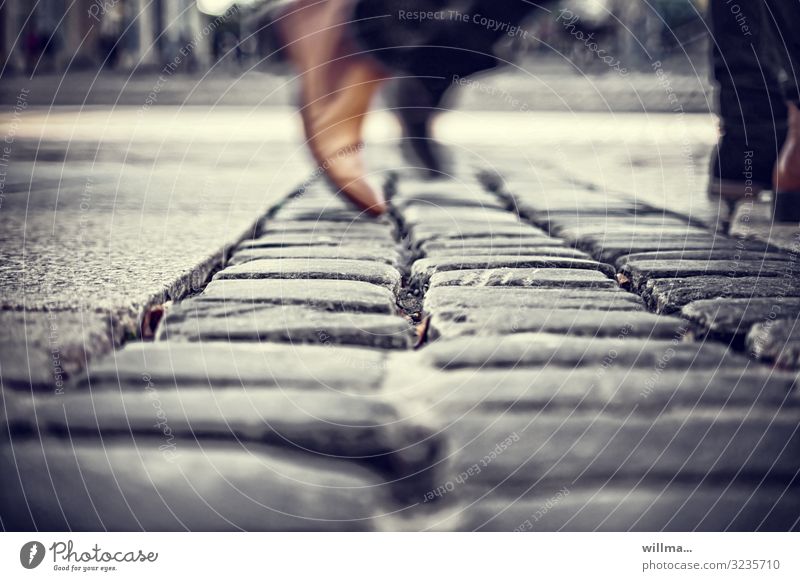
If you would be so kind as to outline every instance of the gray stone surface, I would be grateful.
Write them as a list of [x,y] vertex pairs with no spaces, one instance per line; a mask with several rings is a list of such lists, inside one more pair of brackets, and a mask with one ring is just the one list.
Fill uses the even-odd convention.
[[455,258],[464,257],[473,258],[479,256],[545,256],[569,258],[592,259],[589,255],[576,249],[559,246],[484,246],[480,245],[434,251],[424,253],[426,258]]
[[238,445],[184,441],[169,460],[157,449],[163,442],[156,438],[137,438],[134,442],[107,437],[102,447],[94,440],[48,438],[13,442],[13,458],[10,446],[2,445],[3,466],[14,466],[13,475],[4,469],[2,477],[4,494],[0,496],[0,508],[6,530],[97,531],[292,531],[365,531],[377,529],[376,518],[385,513],[386,488],[376,474],[353,463],[266,447],[250,450]]
[[452,226],[445,228],[440,225],[417,225],[409,230],[411,240],[417,247],[426,242],[437,240],[472,240],[476,242],[484,242],[488,245],[493,241],[514,242],[541,234],[543,238],[547,237],[540,229],[522,223],[488,224],[479,222],[475,223],[463,222],[456,227]]
[[750,277],[732,278],[725,276],[695,276],[697,277],[654,279],[649,279],[642,290],[642,295],[657,313],[671,313],[679,311],[683,306],[693,301],[720,297],[743,298],[774,297],[781,296],[796,297],[800,296],[800,279],[788,279],[784,277]]
[[386,356],[385,352],[351,347],[319,346],[295,346],[265,343],[261,344],[233,344],[226,342],[189,343],[185,342],[132,343],[91,366],[75,389],[104,389],[128,391],[142,391],[151,381],[156,389],[171,389],[178,381],[182,385],[193,385],[206,388],[217,388],[245,386],[249,388],[278,387],[358,392],[375,390],[380,385]]
[[[727,249],[736,250],[737,244],[730,238],[708,236],[697,236],[660,239],[656,237],[639,236],[634,239],[621,237],[591,238],[579,241],[579,246],[589,252],[597,259],[609,263],[613,263],[621,257],[629,254],[647,252],[689,251],[719,249]],[[758,251],[759,247],[755,247],[752,251]]]
[[[360,240],[356,238],[350,237],[343,233],[331,233],[317,232],[299,233],[289,232],[291,233],[267,234],[259,238],[246,240],[241,243],[240,248],[267,248],[316,245],[323,246],[344,247],[352,245],[354,240]],[[387,232],[385,236],[364,238],[360,239],[362,244],[367,244],[371,247],[393,248],[395,239]]]
[[600,272],[587,270],[547,268],[540,269],[521,268],[500,268],[496,269],[481,269],[438,272],[430,278],[429,285],[431,289],[444,286],[493,287],[499,286],[572,289],[583,288],[616,289],[617,285],[613,280],[608,278]]
[[506,239],[502,238],[478,239],[448,239],[436,240],[424,243],[420,248],[421,252],[427,256],[468,253],[476,251],[480,253],[498,253],[505,248],[509,250],[504,254],[524,254],[523,250],[530,248],[542,249],[546,248],[552,251],[558,248],[573,250],[564,246],[564,242],[558,239],[541,236],[531,236]]
[[626,328],[630,337],[646,337],[658,339],[670,339],[683,334],[685,322],[680,319],[636,311],[617,311],[603,312],[584,310],[554,310],[550,308],[495,308],[487,310],[455,310],[440,312],[433,317],[431,323],[432,338],[480,334],[484,336],[525,332],[537,333],[542,332],[594,337],[616,337]]
[[5,420],[12,432],[63,434],[68,432],[74,437],[89,436],[112,437],[116,434],[161,438],[179,451],[182,443],[207,440],[274,445],[318,455],[365,462],[386,467],[393,475],[401,477],[412,471],[425,469],[437,460],[438,441],[430,427],[406,416],[396,406],[372,394],[349,394],[331,391],[313,391],[282,386],[278,389],[249,389],[245,388],[201,389],[179,385],[168,388],[152,384],[137,391],[70,394],[62,396],[20,397],[10,406]]
[[386,248],[374,248],[349,242],[348,245],[336,246],[299,246],[260,248],[242,248],[235,251],[228,262],[229,266],[240,264],[253,260],[266,259],[341,259],[374,261],[397,267],[400,263],[400,256],[396,251]]
[[634,289],[640,289],[648,280],[656,278],[680,278],[696,276],[759,277],[782,277],[788,274],[786,261],[730,261],[720,260],[716,261],[688,260],[663,261],[657,260],[629,261],[621,267],[620,273],[628,279]]
[[486,229],[501,226],[511,226],[521,224],[517,215],[506,210],[489,207],[458,207],[436,206],[425,204],[409,206],[400,213],[400,218],[407,229],[412,229],[418,226],[433,226],[446,231],[453,230],[458,231],[461,225],[483,225]]
[[549,308],[554,311],[561,309],[579,309],[600,311],[596,314],[601,317],[606,314],[601,311],[644,311],[644,305],[638,296],[623,292],[616,288],[596,289],[579,288],[575,289],[547,288],[438,286],[427,291],[423,304],[424,310],[435,315],[445,311],[460,311],[466,314],[472,312],[485,313],[498,309],[511,310],[545,309]]
[[114,319],[108,315],[94,312],[52,311],[0,311],[0,385],[3,389],[48,390],[52,392],[63,390],[68,380],[81,372],[89,361],[110,351],[121,342],[124,329],[113,329]]
[[752,262],[766,260],[781,260],[788,261],[788,254],[775,252],[744,250],[733,248],[716,248],[703,250],[681,250],[646,252],[642,252],[625,255],[614,261],[617,268],[629,262],[648,260],[704,260],[713,261],[717,260],[732,261],[743,261]]
[[772,362],[778,367],[787,369],[800,370],[800,327],[796,318],[768,321],[755,324],[750,330],[746,338],[747,346],[750,352],[760,359]]
[[391,236],[393,232],[392,226],[378,221],[370,222],[359,221],[347,224],[333,221],[273,221],[268,219],[259,237],[268,236],[294,234],[318,234],[357,240],[370,239],[385,239],[387,235]]
[[800,432],[796,429],[800,418],[800,409],[772,410],[750,410],[744,415],[732,409],[724,411],[717,410],[679,409],[654,415],[625,413],[615,415],[592,411],[563,410],[546,413],[508,413],[501,416],[477,411],[454,421],[446,431],[454,441],[452,474],[456,475],[493,451],[501,443],[512,439],[469,484],[474,485],[492,485],[505,481],[526,488],[547,481],[579,483],[613,480],[640,479],[645,482],[670,480],[680,473],[682,480],[698,482],[720,478],[759,479],[768,473],[773,482],[787,484],[795,478],[800,465]]
[[188,299],[171,308],[160,329],[161,338],[170,340],[275,341],[297,344],[336,345],[350,345],[392,349],[404,349],[412,347],[416,339],[414,330],[406,319],[395,315],[327,312],[301,307],[274,307],[240,303],[206,303]]
[[762,486],[741,484],[698,487],[681,483],[665,485],[645,485],[634,483],[628,486],[617,484],[599,487],[550,486],[522,498],[515,494],[503,497],[498,494],[466,508],[446,524],[461,530],[538,532],[610,532],[615,531],[648,532],[797,531],[796,513],[800,512],[800,500],[784,486]]
[[509,369],[479,370],[468,369],[427,374],[416,386],[400,391],[404,396],[426,401],[430,412],[440,415],[447,421],[455,420],[465,413],[478,408],[495,414],[514,413],[557,413],[561,410],[595,410],[610,413],[636,412],[638,418],[647,413],[666,413],[671,410],[701,407],[751,406],[772,411],[785,401],[794,388],[796,380],[795,374],[775,372],[771,370],[694,369],[690,372],[670,362],[669,354],[665,352],[663,369],[658,362],[653,366],[633,369],[615,362],[612,355],[608,357],[609,363],[580,369],[558,368],[553,366],[513,370]]
[[385,287],[395,294],[399,289],[401,278],[400,273],[393,267],[375,262],[343,259],[266,259],[256,260],[226,268],[216,274],[213,280],[238,279],[324,279],[362,281]]
[[412,284],[420,288],[427,284],[431,276],[439,272],[463,270],[507,268],[545,268],[582,269],[599,271],[608,276],[613,276],[615,272],[612,266],[591,260],[543,256],[496,255],[492,256],[424,258],[416,261],[412,264],[411,274]]
[[765,323],[778,319],[784,319],[795,320],[800,312],[800,298],[788,298],[777,297],[773,298],[735,299],[722,298],[707,300],[695,301],[684,306],[681,312],[683,316],[693,323],[698,330],[705,331],[724,337],[741,336],[747,333],[754,324]]
[[732,352],[724,346],[713,342],[692,342],[683,340],[679,337],[675,340],[640,339],[624,333],[617,337],[575,337],[543,333],[533,334],[520,333],[512,335],[488,338],[480,337],[469,337],[436,341],[420,352],[426,363],[441,369],[487,368],[517,369],[521,367],[564,367],[570,369],[589,367],[604,370],[611,366],[618,368],[654,369],[662,363],[671,369],[739,369],[751,363],[747,358]]
[[388,289],[364,282],[343,280],[259,280],[212,280],[196,300],[215,302],[242,302],[286,306],[305,306],[322,310],[342,312],[363,312],[391,314],[395,312],[395,297]]

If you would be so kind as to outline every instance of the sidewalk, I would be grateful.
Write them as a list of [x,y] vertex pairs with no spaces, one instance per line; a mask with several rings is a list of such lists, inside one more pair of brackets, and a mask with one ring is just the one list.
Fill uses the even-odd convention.
[[[378,221],[359,216],[317,182],[274,204],[202,291],[169,307],[153,342],[133,342],[96,362],[55,396],[50,389],[4,389],[5,419],[14,447],[4,446],[4,498],[0,501],[5,526],[14,528],[140,530],[797,530],[800,499],[795,485],[800,466],[797,317],[800,312],[797,256],[758,240],[733,239],[708,227],[708,208],[684,185],[706,171],[697,159],[713,139],[713,127],[705,116],[675,126],[672,119],[546,115],[506,118],[499,114],[441,120],[442,139],[456,141],[457,168],[447,180],[419,183],[395,156],[392,133],[383,123],[370,133],[372,167],[390,170],[391,215]],[[478,139],[447,127],[471,127]]]

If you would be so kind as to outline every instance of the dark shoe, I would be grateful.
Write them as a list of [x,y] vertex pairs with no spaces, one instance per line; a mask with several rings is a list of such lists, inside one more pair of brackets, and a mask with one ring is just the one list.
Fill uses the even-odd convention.
[[441,177],[449,173],[450,164],[444,147],[431,136],[432,123],[435,116],[445,108],[444,101],[445,94],[450,85],[449,80],[408,77],[402,77],[395,83],[392,102],[403,132],[402,151],[406,160],[417,168],[428,178]]

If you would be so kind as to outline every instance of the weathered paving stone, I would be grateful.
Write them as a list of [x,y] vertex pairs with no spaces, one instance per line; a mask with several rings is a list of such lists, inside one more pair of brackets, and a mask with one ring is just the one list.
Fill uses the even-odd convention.
[[52,393],[61,391],[69,379],[80,373],[92,357],[111,351],[121,338],[121,329],[112,329],[109,314],[76,311],[22,311],[0,310],[0,386],[4,389],[40,390]]
[[781,261],[727,261],[679,260],[671,261],[649,260],[627,262],[620,270],[621,275],[630,281],[632,288],[640,290],[648,280],[656,278],[682,278],[694,276],[759,277],[778,277],[786,275],[788,263]]
[[529,236],[504,238],[500,237],[485,239],[465,239],[459,238],[434,240],[421,245],[420,250],[426,254],[432,254],[440,252],[454,252],[458,253],[469,250],[478,249],[490,249],[513,248],[512,254],[516,254],[518,249],[530,247],[536,248],[549,247],[564,247],[564,242],[558,239],[548,237],[544,233]]
[[479,310],[446,310],[438,312],[432,317],[430,331],[432,338],[441,337],[445,338],[479,334],[483,336],[490,335],[531,332],[535,333],[546,332],[577,336],[604,337],[616,337],[625,331],[630,337],[647,337],[657,339],[671,339],[676,336],[683,336],[685,322],[673,317],[667,317],[639,311],[618,311],[600,312],[596,311],[543,308],[495,308]]
[[[646,252],[684,251],[718,249],[723,248],[735,250],[737,246],[736,242],[730,239],[706,235],[678,238],[661,239],[650,237],[637,237],[636,239],[612,237],[598,239],[594,238],[584,239],[578,242],[578,246],[590,253],[597,259],[604,262],[613,263],[621,257],[629,254]],[[758,251],[757,245],[753,250]]]
[[170,342],[132,343],[91,366],[86,375],[78,382],[77,389],[89,387],[93,390],[108,389],[122,391],[142,391],[151,382],[158,389],[169,389],[178,383],[207,389],[243,386],[250,388],[273,387],[354,392],[373,391],[381,384],[387,352],[353,347],[319,346],[293,346],[270,343],[252,344],[221,342],[190,343]]
[[162,339],[176,340],[265,341],[277,341],[295,344],[340,345],[349,345],[388,349],[404,349],[412,347],[415,341],[415,331],[404,318],[395,315],[323,312],[301,307],[274,307],[240,303],[204,303],[188,299],[171,308],[159,331]]
[[361,221],[366,222],[374,221],[375,219],[364,212],[355,208],[334,206],[330,205],[323,206],[310,201],[308,205],[295,204],[286,206],[277,211],[273,216],[273,220],[280,221],[324,221],[333,222],[352,223]]
[[748,480],[765,478],[786,484],[795,479],[800,466],[800,408],[748,410],[745,406],[746,414],[733,410],[678,409],[655,414],[606,414],[595,411],[556,410],[539,413],[506,413],[501,416],[477,411],[460,417],[447,427],[446,432],[455,451],[451,473],[456,474],[500,448],[478,475],[469,482],[473,485],[490,486],[505,481],[527,487],[549,481],[570,482],[574,485],[600,479],[636,480],[659,482],[669,481],[679,474],[682,481],[701,481],[722,478]]
[[438,207],[427,205],[415,205],[404,210],[401,215],[402,221],[409,229],[418,225],[422,226],[431,225],[446,230],[456,229],[462,224],[481,224],[487,227],[502,225],[515,225],[520,223],[516,214],[501,209],[487,208],[466,208]]
[[393,292],[398,291],[401,281],[400,273],[393,267],[375,262],[341,259],[268,259],[256,260],[226,268],[215,275],[213,280],[238,279],[323,279],[362,281],[384,287]]
[[685,305],[693,301],[722,297],[740,298],[785,296],[790,297],[800,297],[800,279],[789,279],[782,277],[751,277],[731,278],[724,276],[696,276],[698,277],[657,279],[648,280],[642,290],[642,295],[653,309],[660,313],[671,313],[679,311]]
[[341,312],[362,312],[391,314],[395,312],[395,297],[388,289],[365,282],[344,280],[264,280],[230,279],[212,281],[196,299],[200,301],[219,302],[233,301],[286,306],[305,306],[322,310]]
[[714,335],[725,337],[742,336],[748,332],[753,324],[764,323],[778,319],[796,319],[800,313],[800,298],[791,298],[775,297],[770,298],[736,299],[722,298],[707,300],[695,301],[684,306],[681,313],[698,328]]
[[58,398],[52,396],[15,398],[6,415],[7,427],[14,433],[64,434],[68,432],[74,437],[128,435],[174,440],[177,449],[185,441],[211,440],[273,445],[324,456],[365,462],[386,468],[397,477],[407,476],[409,471],[424,470],[437,460],[440,443],[432,428],[406,416],[395,405],[372,394],[346,394],[332,390],[316,391],[287,388],[263,390],[234,387],[213,390],[182,386],[162,387],[151,381],[139,391],[68,394]]
[[592,259],[589,255],[582,251],[557,245],[549,246],[490,246],[478,245],[476,246],[463,246],[424,252],[425,258],[460,257],[491,256],[506,256],[510,255],[527,256],[545,256],[569,258]]
[[[423,384],[406,390],[402,394],[427,401],[430,411],[451,420],[477,408],[498,413],[536,411],[551,413],[558,410],[598,410],[613,412],[661,413],[667,410],[682,408],[734,406],[759,406],[773,410],[789,399],[796,382],[795,374],[775,372],[768,369],[746,370],[712,369],[708,370],[694,369],[689,373],[670,364],[668,354],[664,355],[664,367],[630,369],[615,362],[612,354],[607,356],[607,362],[589,369],[544,368],[512,370],[464,370],[443,372],[427,375]],[[800,406],[800,398],[790,398],[790,403]]]
[[439,369],[488,368],[516,369],[522,367],[559,366],[571,368],[594,367],[605,369],[609,366],[642,369],[655,369],[660,366],[676,369],[739,369],[749,365],[749,359],[734,353],[719,343],[682,341],[679,336],[676,341],[633,338],[624,334],[611,338],[594,338],[574,337],[543,333],[534,334],[521,333],[512,335],[492,337],[490,341],[478,336],[436,341],[419,353],[427,364]]
[[413,196],[402,194],[392,196],[391,205],[401,212],[418,207],[449,208],[481,208],[500,210],[506,210],[506,204],[495,196],[485,193],[461,195],[446,194],[439,192],[432,191],[428,193],[421,193]]
[[312,233],[358,239],[384,238],[392,233],[392,228],[386,224],[357,222],[352,224],[344,224],[340,222],[322,221],[283,221],[275,222],[269,221],[260,236],[285,234]]
[[[239,248],[281,248],[295,246],[341,246],[345,247],[353,244],[354,238],[346,235],[337,233],[308,232],[304,233],[268,234],[256,239],[246,240],[240,244]],[[361,239],[364,244],[368,243],[373,247],[393,248],[396,243],[388,232],[383,236],[366,237]]]
[[618,269],[626,263],[653,260],[662,260],[666,261],[679,260],[696,260],[713,261],[717,260],[732,261],[746,261],[751,262],[765,260],[788,260],[788,254],[773,252],[744,251],[733,248],[715,248],[704,250],[681,250],[646,252],[642,252],[625,255],[616,260],[615,265]]
[[798,527],[796,515],[800,512],[800,499],[797,494],[787,494],[787,486],[753,485],[746,484],[697,486],[678,483],[659,485],[635,484],[626,486],[618,484],[596,487],[550,486],[520,499],[519,494],[504,496],[496,494],[469,507],[450,520],[442,523],[443,527],[467,531],[570,532],[654,532],[711,532],[796,531]]
[[759,359],[774,362],[777,367],[796,370],[800,369],[800,326],[796,318],[768,321],[754,324],[746,338],[747,347],[751,353]]
[[228,262],[229,266],[241,264],[252,260],[269,259],[336,259],[359,260],[378,262],[397,267],[401,261],[399,254],[395,251],[385,248],[378,248],[366,247],[350,241],[347,245],[335,246],[300,246],[261,248],[248,248],[236,250]]
[[521,223],[511,223],[491,224],[462,222],[455,227],[451,226],[446,228],[441,225],[417,225],[409,230],[411,239],[417,247],[427,242],[435,240],[472,240],[477,243],[485,241],[487,245],[500,240],[515,240],[540,235],[544,238],[548,237],[542,231],[534,227]]
[[443,286],[491,287],[501,286],[506,287],[558,288],[571,289],[583,288],[612,289],[617,289],[616,283],[597,271],[569,269],[498,268],[500,269],[483,269],[448,271],[434,274],[430,279],[429,285],[431,289]]
[[458,257],[426,258],[415,261],[411,271],[411,283],[418,288],[424,287],[435,273],[459,270],[490,269],[505,268],[548,268],[593,270],[598,271],[608,276],[612,276],[616,273],[612,266],[591,260],[542,256],[496,255],[492,256]]
[[379,514],[385,513],[386,487],[375,473],[354,463],[287,451],[265,446],[254,450],[213,442],[182,441],[169,462],[159,448],[164,440],[141,438],[134,442],[108,438],[101,447],[95,440],[49,438],[42,440],[14,441],[12,454],[10,446],[2,446],[3,465],[16,467],[14,474],[0,475],[4,493],[0,498],[5,530],[99,531],[171,531],[180,530],[203,531],[308,531],[375,530]]
[[497,196],[487,193],[478,183],[463,183],[455,181],[419,182],[402,181],[391,199],[392,205],[401,210],[410,205],[424,204],[436,206],[477,207],[496,207],[501,208],[503,204]]
[[700,236],[709,236],[707,231],[699,228],[685,225],[667,226],[642,225],[636,226],[629,226],[595,225],[589,223],[578,226],[563,226],[551,227],[551,234],[570,240],[576,241],[586,238],[593,239],[609,236],[624,236],[635,237],[641,235],[649,237],[655,237],[659,236],[663,238],[680,237],[695,235]]
[[639,297],[615,288],[599,289],[524,288],[439,286],[428,290],[424,300],[424,310],[435,315],[441,312],[457,310],[467,313],[474,310],[509,309],[515,308],[520,310],[531,309],[576,309],[618,311],[643,311],[644,306]]

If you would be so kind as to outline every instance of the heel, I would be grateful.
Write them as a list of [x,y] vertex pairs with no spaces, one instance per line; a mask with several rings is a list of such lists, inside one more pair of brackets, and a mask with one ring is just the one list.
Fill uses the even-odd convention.
[[779,222],[800,223],[800,191],[789,191],[787,192],[775,192],[773,198],[773,217],[774,221]]

